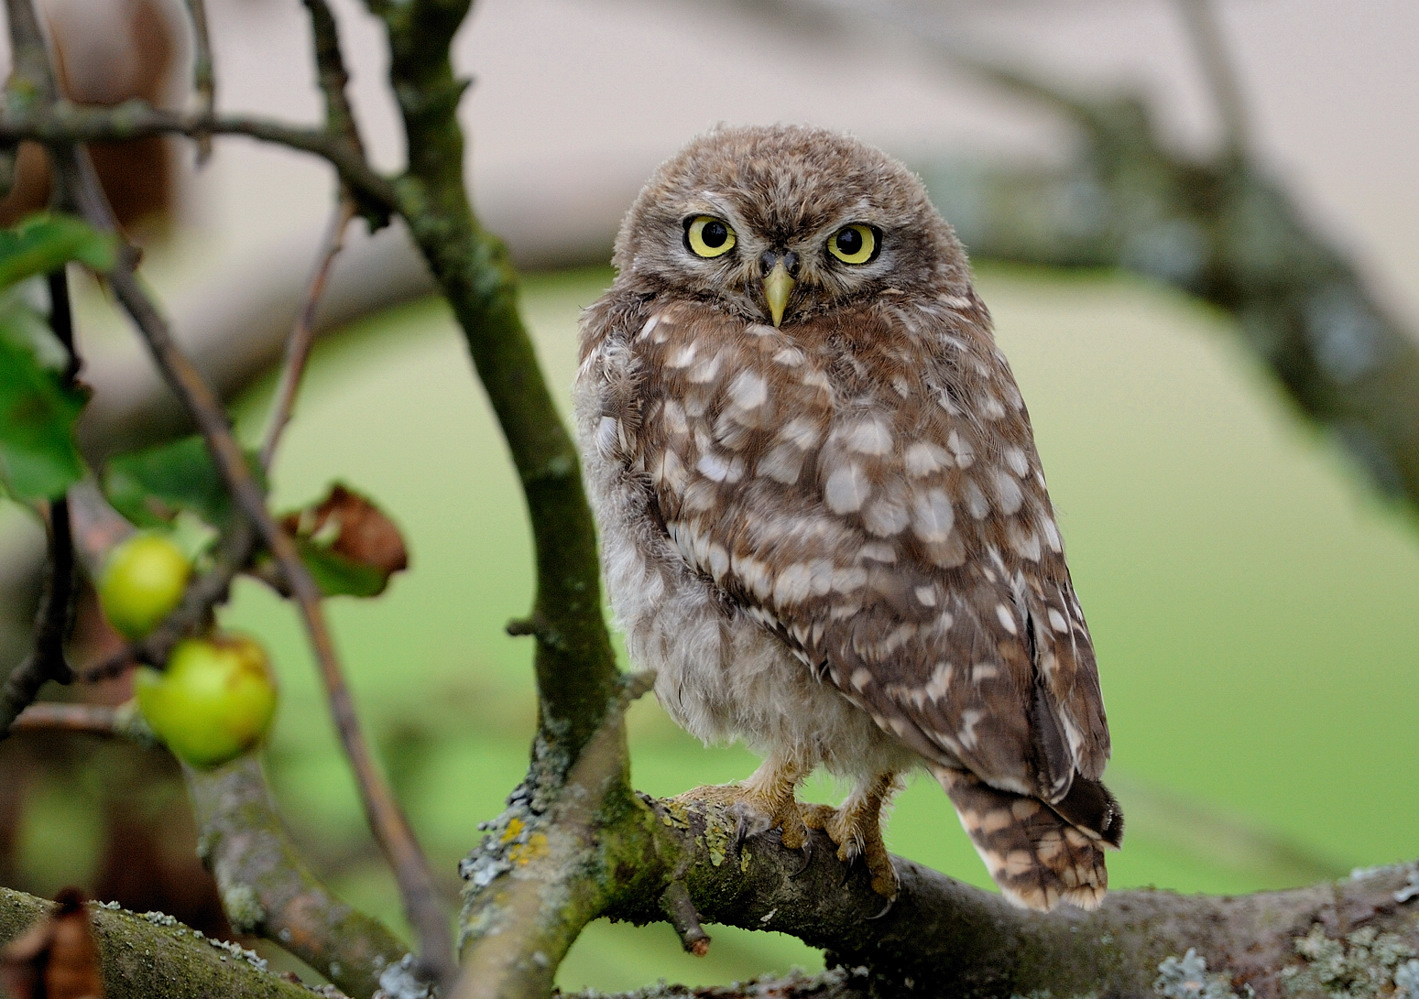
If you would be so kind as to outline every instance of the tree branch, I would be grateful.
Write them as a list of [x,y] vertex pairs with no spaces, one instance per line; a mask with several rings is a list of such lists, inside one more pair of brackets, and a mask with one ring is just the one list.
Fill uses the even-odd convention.
[[[32,653],[8,674],[0,694],[0,741],[6,737],[18,715],[32,703],[45,683],[52,680],[65,685],[73,681],[75,675],[66,656],[64,646],[71,623],[75,594],[73,537],[71,530],[69,501],[67,495],[50,502],[48,522],[48,559],[45,570],[45,580],[35,624]],[[62,378],[67,386],[72,386],[80,364],[74,341],[66,272],[62,268],[48,276],[51,305],[51,327],[70,357]]]
[[1201,64],[1222,124],[1223,140],[1222,158],[1239,158],[1246,155],[1250,146],[1246,106],[1218,21],[1218,10],[1213,0],[1178,0],[1178,4],[1194,48]]
[[260,464],[269,472],[282,432],[292,416],[296,397],[315,336],[315,313],[335,258],[343,248],[345,231],[357,211],[354,199],[342,196],[331,219],[324,247],[307,284],[304,300],[287,340],[284,363],[260,453]]
[[627,789],[627,749],[623,721],[626,704],[650,689],[651,677],[635,674],[607,708],[603,724],[581,750],[564,783],[538,775],[536,764],[523,785],[513,792],[507,809],[459,869],[468,883],[461,918],[464,967],[452,994],[455,999],[522,999],[550,994],[557,968],[587,923],[599,916],[608,902],[607,888],[621,875],[614,865],[627,854],[620,841],[641,836],[643,810]]
[[[312,993],[306,987],[266,972],[264,960],[234,944],[212,940],[161,913],[137,914],[91,902],[89,907],[101,951],[102,971],[107,999],[210,999],[216,995],[228,999],[311,999]],[[0,886],[0,943],[11,940],[53,907],[41,899]]]
[[200,853],[217,881],[227,915],[237,932],[254,932],[279,944],[353,996],[369,997],[378,989],[381,972],[403,960],[409,949],[382,924],[336,899],[305,865],[291,841],[276,810],[258,757],[250,753],[225,766],[207,772],[183,767],[199,830]]
[[97,704],[61,702],[40,702],[29,705],[16,719],[12,727],[13,732],[57,731],[93,735],[108,738],[122,738],[152,745],[159,743],[156,737],[137,711]]
[[[202,114],[208,118],[214,117],[216,87],[211,45],[204,0],[185,0],[193,37],[193,82]],[[212,153],[211,133],[199,133],[195,136],[198,147],[197,161],[199,166],[205,163]]]
[[421,0],[399,4],[375,0],[369,5],[386,23],[391,53],[390,80],[404,119],[409,160],[406,172],[395,184],[396,205],[464,332],[471,355],[508,444],[527,501],[536,554],[537,590],[529,624],[538,644],[535,659],[540,715],[537,751],[542,758],[556,757],[543,772],[548,776],[563,775],[599,727],[617,692],[615,659],[602,616],[594,524],[583,492],[575,446],[560,422],[517,308],[517,280],[502,242],[479,225],[464,187],[463,138],[455,113],[467,82],[453,75],[448,45],[470,7],[468,0]]
[[325,130],[333,136],[340,137],[363,156],[363,147],[354,113],[346,95],[349,79],[338,37],[337,24],[326,0],[303,0],[311,20],[318,81],[325,103]]
[[811,861],[805,870],[801,853],[783,848],[775,832],[735,845],[737,820],[720,809],[645,798],[653,819],[646,825],[654,842],[634,866],[638,873],[615,887],[604,915],[640,923],[665,920],[659,893],[678,881],[686,885],[702,919],[750,929],[786,932],[829,952],[829,965],[869,968],[874,993],[886,995],[927,984],[932,995],[987,996],[1034,993],[1148,995],[1162,960],[1196,948],[1213,970],[1224,970],[1254,987],[1259,995],[1280,995],[1279,970],[1297,962],[1295,943],[1319,923],[1330,937],[1342,938],[1363,928],[1395,934],[1401,943],[1419,949],[1419,903],[1398,900],[1414,877],[1415,865],[1369,871],[1346,880],[1298,889],[1236,897],[1183,896],[1145,889],[1110,892],[1096,913],[1069,908],[1046,916],[1012,907],[998,895],[967,886],[907,860],[894,857],[903,893],[886,917],[871,919],[881,906],[864,868],[844,868],[824,834],[814,833]]
[[1316,424],[1333,432],[1382,493],[1419,505],[1419,341],[1377,302],[1362,276],[1342,252],[1313,231],[1290,196],[1252,163],[1234,156],[1196,164],[1161,147],[1142,103],[1128,99],[1096,103],[1071,98],[993,67],[992,77],[1066,112],[1090,139],[1086,156],[1066,172],[924,171],[945,215],[962,220],[957,230],[976,256],[1055,266],[1117,266],[1138,272],[1224,310],[1235,319],[1241,339],[1271,372],[1297,410]]
[[358,148],[352,148],[346,138],[326,131],[292,126],[259,118],[176,112],[157,109],[143,101],[133,100],[111,107],[90,107],[58,99],[43,105],[14,100],[12,94],[0,116],[0,145],[29,139],[50,145],[102,141],[119,141],[169,133],[196,139],[212,135],[239,135],[317,155],[336,168],[342,182],[372,207],[387,210],[394,200],[391,182],[373,170]]

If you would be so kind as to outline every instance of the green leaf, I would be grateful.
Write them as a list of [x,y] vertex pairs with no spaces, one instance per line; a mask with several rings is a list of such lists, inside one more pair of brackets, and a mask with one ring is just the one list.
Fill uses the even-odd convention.
[[77,260],[98,271],[110,270],[116,264],[118,244],[115,235],[97,232],[78,218],[61,215],[38,214],[30,217],[11,229],[0,230],[0,289],[29,277],[54,271],[69,261]]
[[298,536],[294,539],[300,557],[324,596],[374,597],[385,589],[389,574],[378,567],[359,562],[341,555],[306,536]]
[[74,425],[88,397],[82,389],[65,385],[61,373],[43,364],[35,352],[9,326],[4,316],[0,316],[0,476],[9,491],[22,500],[48,499],[60,496],[83,474],[83,464],[75,444]]
[[[169,523],[180,511],[188,510],[215,527],[224,524],[232,514],[232,501],[202,437],[194,435],[110,459],[104,477],[104,490],[110,502],[120,513],[139,526],[155,527]],[[259,462],[248,453],[248,466],[260,478]]]

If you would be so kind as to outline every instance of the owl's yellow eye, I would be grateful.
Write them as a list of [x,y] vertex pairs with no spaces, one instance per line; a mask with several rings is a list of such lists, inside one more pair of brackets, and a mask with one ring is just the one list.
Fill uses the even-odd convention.
[[869,226],[862,224],[851,224],[837,231],[828,242],[828,249],[831,255],[841,261],[850,264],[862,264],[871,260],[877,254],[877,233]]
[[714,258],[723,255],[734,247],[736,239],[733,229],[723,220],[702,214],[690,220],[686,228],[686,243],[693,252],[702,258]]

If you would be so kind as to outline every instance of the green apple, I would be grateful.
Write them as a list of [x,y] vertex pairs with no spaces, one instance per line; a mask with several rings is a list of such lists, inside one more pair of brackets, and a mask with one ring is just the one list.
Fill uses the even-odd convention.
[[131,640],[138,640],[147,635],[180,603],[192,571],[191,563],[174,542],[164,535],[139,532],[113,548],[103,570],[98,589],[100,604],[105,616],[116,630]]
[[173,649],[164,672],[143,666],[135,674],[135,691],[139,709],[153,730],[181,760],[198,767],[213,767],[233,759],[254,745],[269,728],[276,705],[277,689],[266,651],[255,639],[240,634],[217,634],[180,641]]

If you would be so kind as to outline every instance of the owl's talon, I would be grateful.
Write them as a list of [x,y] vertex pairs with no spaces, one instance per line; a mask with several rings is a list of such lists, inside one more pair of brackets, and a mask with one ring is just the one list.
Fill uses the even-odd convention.
[[885,918],[892,910],[899,895],[895,894],[888,898],[883,908],[878,912],[871,916],[865,917],[865,921],[876,921]]
[[797,878],[806,872],[810,866],[813,858],[813,847],[811,837],[809,837],[801,850],[802,856],[802,861],[798,868],[789,874],[789,878]]

